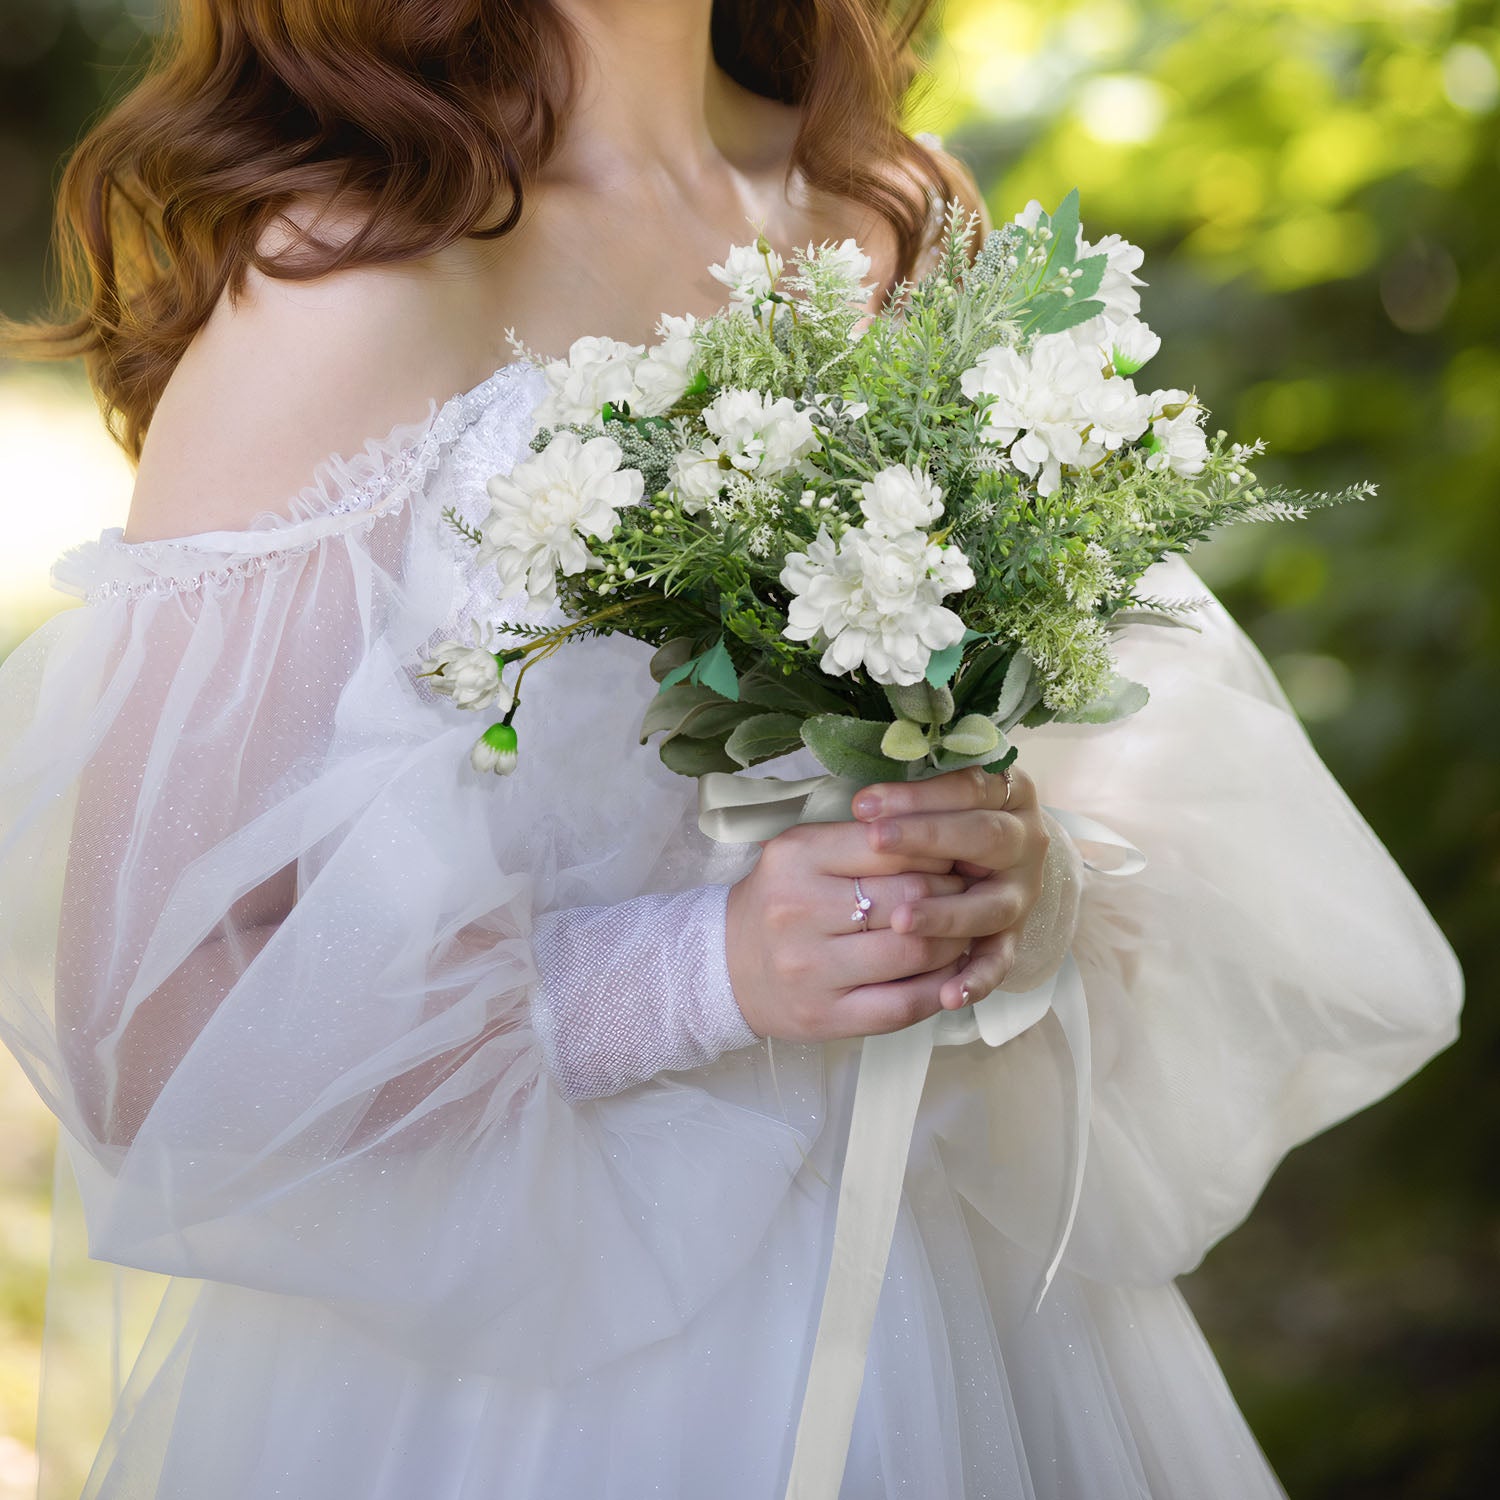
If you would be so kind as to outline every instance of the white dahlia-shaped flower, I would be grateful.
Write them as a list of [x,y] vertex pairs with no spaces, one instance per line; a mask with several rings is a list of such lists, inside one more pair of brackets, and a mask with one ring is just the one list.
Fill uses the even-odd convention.
[[1140,438],[1152,420],[1154,410],[1151,397],[1138,393],[1129,378],[1117,377],[1101,381],[1081,397],[1081,404],[1091,426],[1080,461],[1086,464],[1094,462],[1106,451],[1113,451]]
[[696,447],[680,451],[673,460],[669,476],[670,484],[685,513],[694,514],[702,510],[707,503],[719,494],[728,476],[720,461],[719,445],[712,438],[706,438]]
[[925,529],[942,513],[942,490],[925,471],[905,465],[892,465],[878,472],[873,479],[862,484],[860,506],[868,530],[878,535],[892,537]]
[[1117,322],[1103,313],[1052,337],[1066,337],[1088,355],[1099,359],[1101,367],[1110,367],[1115,376],[1130,376],[1138,372],[1160,349],[1161,339],[1140,319],[1131,316]]
[[772,398],[760,391],[731,388],[722,391],[702,412],[703,423],[717,441],[717,449],[736,469],[767,478],[786,472],[820,445],[809,413],[798,410],[789,397]]
[[974,585],[973,571],[958,548],[933,545],[923,533],[912,531],[901,537],[881,537],[861,528],[849,529],[836,544],[823,526],[806,551],[788,554],[779,579],[793,596],[784,633],[789,639],[814,641],[825,645],[820,669],[833,676],[864,668],[880,684],[912,684],[922,679],[932,654],[961,641],[965,627],[960,617],[939,602],[947,593]]
[[607,337],[583,336],[573,342],[565,359],[549,361],[542,369],[550,389],[536,406],[535,419],[538,426],[597,423],[604,403],[628,401],[634,391],[636,366],[644,355],[644,345],[631,345]]
[[1086,400],[1104,380],[1097,364],[1068,339],[1049,337],[1038,340],[1026,355],[1000,344],[984,352],[976,365],[961,375],[961,389],[971,400],[990,395],[983,437],[1006,448],[1015,467],[1037,479],[1038,492],[1045,497],[1059,488],[1062,464],[1078,465],[1082,458],[1082,431],[1089,421]]
[[668,411],[682,396],[691,378],[691,366],[696,350],[693,332],[696,320],[691,313],[683,316],[663,315],[656,328],[661,342],[649,348],[634,368],[634,390],[628,398],[633,416],[656,416]]
[[1151,422],[1151,430],[1157,444],[1146,458],[1146,468],[1153,470],[1167,468],[1181,477],[1191,477],[1201,472],[1208,458],[1208,444],[1200,423],[1206,413],[1189,392],[1178,389],[1155,390],[1147,399],[1152,403],[1152,412],[1161,413],[1165,407],[1181,405],[1182,409],[1173,416],[1159,415]]
[[762,251],[755,244],[731,246],[723,263],[710,266],[710,274],[731,289],[731,303],[751,307],[770,293],[783,268],[782,258],[774,251]]
[[584,539],[610,537],[618,522],[618,510],[641,500],[644,480],[639,470],[620,468],[622,450],[612,438],[601,436],[584,441],[571,431],[558,433],[540,454],[487,481],[492,513],[483,526],[477,557],[481,565],[493,560],[502,585],[502,598],[524,591],[538,602],[556,603],[556,575],[582,573],[592,560]]

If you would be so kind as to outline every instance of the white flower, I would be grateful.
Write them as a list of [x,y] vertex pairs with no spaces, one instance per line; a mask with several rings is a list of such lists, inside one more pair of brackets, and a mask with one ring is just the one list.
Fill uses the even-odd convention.
[[1084,239],[1080,230],[1078,246],[1078,260],[1100,253],[1107,255],[1107,264],[1100,287],[1093,296],[1104,303],[1105,314],[1118,322],[1139,313],[1140,299],[1137,288],[1148,284],[1133,273],[1143,264],[1144,251],[1114,233],[1092,245]]
[[1081,396],[1081,405],[1091,425],[1081,462],[1093,463],[1105,451],[1113,451],[1140,438],[1152,420],[1153,408],[1151,397],[1138,393],[1129,378],[1117,377],[1101,381]]
[[790,397],[769,398],[764,392],[731,388],[723,391],[702,412],[702,421],[718,441],[718,451],[741,471],[769,477],[785,472],[820,445],[809,413],[798,410]]
[[478,620],[472,622],[476,644],[470,645],[458,640],[444,640],[421,664],[421,670],[433,691],[451,697],[456,707],[467,709],[497,707],[500,712],[508,712],[514,703],[514,694],[502,680],[500,667],[496,654],[481,642]]
[[1110,367],[1116,376],[1129,376],[1138,372],[1160,349],[1161,340],[1146,323],[1133,316],[1117,321],[1102,313],[1093,318],[1051,337],[1066,337],[1087,354],[1099,358],[1101,365]]
[[1006,447],[1016,468],[1038,479],[1038,492],[1045,497],[1059,487],[1061,464],[1078,465],[1082,456],[1082,429],[1090,422],[1086,400],[1104,380],[1100,368],[1069,339],[1050,337],[1039,339],[1025,356],[1010,347],[997,345],[984,352],[975,366],[961,375],[961,389],[972,400],[984,395],[994,397],[986,412],[985,438]]
[[836,545],[823,526],[806,552],[788,554],[779,579],[793,596],[784,633],[791,640],[814,640],[824,645],[820,669],[835,676],[863,667],[875,682],[909,685],[922,679],[932,653],[960,642],[965,628],[959,616],[939,603],[946,593],[974,585],[973,572],[958,548],[933,545],[920,531],[894,538],[877,536],[861,528],[847,530]]
[[752,307],[770,293],[783,268],[782,258],[773,250],[761,251],[755,244],[731,246],[724,263],[710,266],[710,274],[731,289],[731,303]]
[[1147,399],[1152,403],[1152,411],[1160,413],[1164,408],[1182,404],[1182,410],[1173,416],[1159,415],[1151,422],[1151,429],[1158,445],[1146,458],[1146,468],[1158,471],[1166,467],[1179,476],[1190,477],[1200,473],[1208,457],[1207,440],[1199,424],[1205,413],[1190,392],[1178,389],[1155,390]]
[[622,450],[612,438],[602,436],[583,441],[571,431],[557,434],[540,454],[487,481],[492,508],[476,558],[482,564],[493,559],[503,588],[502,598],[523,591],[536,601],[556,603],[556,573],[577,574],[592,562],[583,539],[610,537],[618,523],[618,510],[641,499],[644,479],[638,470],[620,468]]
[[470,756],[471,763],[476,771],[508,775],[515,769],[518,759],[518,742],[515,730],[509,724],[495,723],[472,746]]
[[673,462],[669,479],[685,513],[693,514],[701,510],[706,503],[718,495],[727,477],[720,460],[719,446],[711,439],[704,439],[697,448],[689,448],[678,453]]
[[925,529],[942,513],[942,491],[925,472],[905,465],[893,465],[878,472],[873,479],[862,484],[860,508],[866,520],[867,529],[878,536],[894,537]]
[[629,399],[632,416],[655,416],[666,412],[681,398],[690,380],[690,367],[697,350],[693,335],[696,320],[691,313],[684,316],[663,315],[658,324],[657,331],[661,341],[647,350],[644,358],[634,368],[634,390]]
[[869,292],[863,284],[864,278],[871,271],[872,261],[853,238],[847,238],[838,244],[827,242],[816,247],[808,246],[807,257],[831,273],[845,286],[850,299],[863,303]]
[[629,400],[634,389],[636,365],[644,353],[644,346],[627,344],[607,337],[584,336],[572,342],[566,359],[549,361],[543,370],[550,390],[537,404],[533,419],[538,427],[598,422],[604,402],[618,403]]

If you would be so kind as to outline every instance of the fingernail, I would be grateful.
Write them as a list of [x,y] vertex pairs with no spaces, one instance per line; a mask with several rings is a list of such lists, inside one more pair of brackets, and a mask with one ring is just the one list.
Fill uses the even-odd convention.
[[858,795],[853,803],[853,811],[860,816],[870,816],[878,814],[881,805],[878,795],[866,792]]

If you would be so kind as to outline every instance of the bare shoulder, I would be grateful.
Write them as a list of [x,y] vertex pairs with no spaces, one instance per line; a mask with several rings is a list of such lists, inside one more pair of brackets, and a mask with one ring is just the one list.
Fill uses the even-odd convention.
[[368,440],[428,414],[431,399],[442,401],[473,383],[473,352],[464,347],[462,278],[445,265],[418,262],[354,267],[309,280],[282,279],[252,270],[238,299],[224,295],[175,368],[158,403],[144,442],[125,536],[130,542],[247,526],[260,511],[277,510],[310,481],[317,465],[331,455],[358,452]]

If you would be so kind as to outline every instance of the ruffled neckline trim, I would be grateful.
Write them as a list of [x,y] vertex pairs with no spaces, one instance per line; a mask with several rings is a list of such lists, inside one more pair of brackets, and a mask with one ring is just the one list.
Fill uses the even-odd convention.
[[53,563],[49,577],[54,590],[88,600],[123,593],[166,591],[186,580],[240,571],[235,565],[308,550],[322,538],[348,528],[352,517],[373,519],[399,507],[430,474],[447,446],[484,414],[504,388],[536,367],[522,358],[495,369],[483,382],[440,403],[431,397],[426,417],[394,425],[383,437],[369,438],[359,452],[331,455],[317,464],[310,482],[289,499],[282,510],[264,509],[244,529],[208,531],[131,543],[123,539],[123,526],[110,527],[64,551]]

